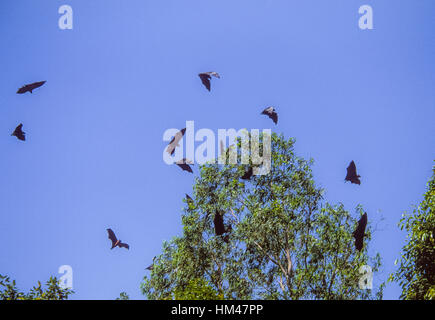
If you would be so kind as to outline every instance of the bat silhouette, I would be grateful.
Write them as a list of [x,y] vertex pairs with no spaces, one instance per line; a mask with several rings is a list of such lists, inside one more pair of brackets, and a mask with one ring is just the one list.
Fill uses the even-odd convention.
[[216,235],[221,235],[225,233],[225,229],[223,219],[223,215],[217,210],[215,211],[214,222],[214,226]]
[[[225,233],[229,233],[232,229],[231,225],[226,229],[224,225],[223,214],[216,209],[213,222],[214,222],[215,234],[219,236],[223,235]],[[223,238],[225,242],[228,242],[229,238],[229,236],[227,235]]]
[[186,192],[185,196],[186,194],[186,199],[188,203],[193,203],[193,200]]
[[153,270],[154,266],[154,262],[156,258],[155,256],[153,259],[153,261],[151,265],[150,265],[146,268],[144,269],[151,271]]
[[192,169],[189,164],[193,164],[191,162],[185,158],[182,159],[175,163],[184,171],[187,171],[191,173],[193,173]]
[[360,185],[360,179],[359,181],[360,175],[357,175],[356,168],[356,166],[353,159],[347,168],[347,174],[345,178],[345,181],[349,181],[352,183]]
[[108,238],[112,241],[112,245],[111,249],[112,249],[118,246],[118,247],[123,248],[129,249],[129,245],[125,243],[122,243],[121,240],[118,240],[111,228],[107,229],[108,234]]
[[11,136],[15,136],[20,140],[25,141],[25,132],[22,131],[23,124],[20,123],[15,129],[13,133],[12,132]]
[[365,230],[367,223],[367,213],[364,213],[358,222],[357,228],[356,229],[353,233],[353,237],[355,238],[355,246],[358,251],[361,251],[363,247],[363,242],[365,234]]
[[275,110],[274,107],[269,107],[265,109],[264,109],[261,114],[267,115],[268,117],[272,119],[275,124],[277,124],[278,120],[278,115]]
[[184,128],[177,132],[168,145],[167,152],[172,155],[174,154],[175,150],[176,147],[179,146],[179,142],[183,137],[185,133],[186,129],[187,128]]
[[207,89],[209,92],[211,89],[211,85],[210,80],[212,76],[217,77],[215,78],[220,78],[220,75],[216,72],[206,72],[204,73],[199,73],[198,75],[200,78],[202,82],[202,83]]
[[253,172],[253,167],[249,167],[249,168],[241,178],[241,179],[246,180],[250,180],[251,176],[252,178]]
[[27,92],[33,93],[32,92],[33,90],[40,87],[46,83],[46,81],[39,81],[41,82],[37,82],[30,84],[25,85],[18,90],[17,93],[18,94],[23,94]]

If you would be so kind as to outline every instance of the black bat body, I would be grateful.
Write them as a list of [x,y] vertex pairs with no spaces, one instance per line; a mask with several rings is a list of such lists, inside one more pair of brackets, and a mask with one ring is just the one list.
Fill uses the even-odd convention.
[[216,235],[221,235],[225,233],[225,228],[223,219],[223,215],[217,210],[216,210],[214,218],[214,226]]
[[108,238],[111,240],[112,244],[111,250],[112,249],[118,246],[118,247],[123,248],[129,249],[129,245],[125,243],[122,243],[121,240],[118,240],[114,232],[110,229],[111,228],[107,229],[108,234]]
[[220,78],[219,74],[216,72],[204,72],[206,73],[202,73],[198,74],[202,82],[202,83],[207,89],[209,92],[211,89],[211,85],[210,81],[212,76],[217,77],[215,78]]
[[13,133],[12,132],[11,136],[16,136],[19,140],[24,141],[25,141],[25,132],[22,131],[23,124],[20,123],[15,129]]
[[187,165],[187,161],[184,157],[183,159],[175,163],[184,171],[187,171],[191,173],[193,173],[192,169],[188,163]]
[[275,124],[277,124],[278,120],[278,115],[273,107],[269,107],[265,109],[264,109],[261,114],[267,115],[268,117],[272,119]]
[[175,135],[168,145],[167,152],[172,155],[175,153],[175,148],[180,145],[178,144],[179,142],[183,137],[185,133],[186,129],[187,128],[183,128],[177,133]]
[[353,233],[353,237],[355,238],[355,246],[358,251],[361,251],[363,247],[363,243],[365,234],[365,231],[367,223],[367,213],[364,213],[363,215],[358,222],[357,228],[356,229]]
[[17,93],[18,94],[23,94],[27,92],[33,93],[32,92],[33,90],[40,87],[46,83],[46,81],[39,81],[41,82],[37,82],[30,84],[25,85],[18,90]]
[[241,179],[246,180],[250,180],[251,176],[252,178],[253,172],[253,167],[249,167],[249,168],[241,178]]
[[360,175],[357,175],[356,168],[356,166],[353,159],[347,168],[347,174],[345,178],[345,181],[349,181],[352,183],[360,185]]
[[[221,236],[232,231],[232,226],[230,225],[229,224],[228,228],[225,228],[223,217],[223,213],[219,212],[219,210],[216,210],[215,213],[213,223],[214,223],[215,233],[217,236]],[[227,244],[229,240],[229,235],[228,234],[224,236],[223,239]]]

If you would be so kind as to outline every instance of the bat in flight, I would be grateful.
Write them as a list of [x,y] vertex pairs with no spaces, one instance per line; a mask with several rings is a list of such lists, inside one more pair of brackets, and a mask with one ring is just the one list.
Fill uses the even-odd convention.
[[193,200],[186,192],[185,196],[186,194],[186,199],[189,204],[193,204]]
[[355,238],[355,246],[358,251],[361,251],[363,247],[363,242],[365,234],[365,230],[367,223],[367,213],[364,213],[358,222],[357,228],[356,229],[353,233],[353,237]]
[[190,161],[185,158],[183,158],[183,159],[176,162],[176,163],[183,171],[187,171],[191,173],[193,173],[192,169],[189,164],[193,165]]
[[15,129],[13,133],[12,132],[11,136],[15,136],[20,140],[25,141],[25,132],[22,131],[23,124],[20,123]]
[[244,174],[241,178],[241,179],[246,180],[250,180],[251,176],[252,178],[253,172],[253,167],[249,167],[249,168]]
[[206,72],[202,73],[199,73],[198,75],[200,78],[202,82],[202,83],[207,89],[209,92],[211,89],[211,85],[210,80],[212,77],[213,76],[220,79],[220,75],[216,72]]
[[150,265],[146,268],[144,269],[151,271],[153,270],[154,266],[154,262],[156,258],[155,256],[153,259],[153,261],[151,265]]
[[33,93],[32,92],[33,90],[40,87],[46,83],[46,81],[39,81],[41,82],[37,82],[25,85],[18,90],[17,93],[18,94],[23,94],[27,92]]
[[349,181],[352,183],[360,185],[360,175],[357,175],[356,168],[356,166],[353,159],[347,168],[347,174],[345,178],[345,181]]
[[171,155],[173,155],[177,146],[179,146],[179,142],[183,137],[185,133],[186,129],[187,128],[184,128],[177,132],[168,145],[167,150],[167,152]]
[[112,245],[111,249],[112,249],[118,246],[118,247],[123,248],[129,249],[129,245],[125,243],[122,243],[121,240],[118,240],[111,228],[107,229],[108,234],[108,238],[112,241]]
[[272,119],[275,124],[277,124],[278,120],[278,115],[275,110],[274,107],[269,107],[265,109],[264,109],[261,114],[267,115],[268,117]]

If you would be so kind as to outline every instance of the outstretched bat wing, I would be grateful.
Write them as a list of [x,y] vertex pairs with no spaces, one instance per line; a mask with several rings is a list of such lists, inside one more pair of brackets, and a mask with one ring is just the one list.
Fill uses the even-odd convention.
[[211,76],[213,76],[219,79],[220,79],[220,75],[216,72],[209,72],[208,74]]
[[265,109],[264,109],[261,114],[267,115],[270,119],[272,119],[275,124],[277,124],[278,120],[278,115],[273,107],[269,107]]
[[184,171],[187,171],[191,173],[193,173],[192,169],[188,163],[192,163],[190,161],[184,158],[183,159],[175,163]]
[[25,134],[22,130],[23,125],[21,124],[19,124],[15,129],[13,133],[10,135],[15,136],[20,140],[25,141]]
[[117,242],[118,241],[116,235],[115,237],[115,233],[111,230],[113,229],[108,228],[110,229],[107,229],[108,234],[108,238],[112,241],[112,248],[114,247]]
[[276,125],[278,121],[278,114],[275,112],[274,112],[270,115],[269,116],[273,121]]
[[31,92],[31,94],[33,90],[40,87],[46,83],[46,81],[39,81],[41,82],[37,82],[30,84],[28,84],[20,88],[17,92],[18,94],[22,94],[27,92]]
[[17,94],[22,94],[28,91],[29,91],[27,84],[26,86],[24,86],[18,89]]
[[183,138],[184,134],[185,134],[186,128],[184,128],[177,132],[173,138],[170,142],[168,146],[167,151],[169,154],[173,155],[175,151],[175,149],[178,145],[179,141]]
[[193,173],[193,171],[191,167],[187,164],[177,164],[183,171],[187,171],[191,173]]
[[208,91],[210,91],[211,87],[210,81],[211,77],[209,74],[205,73],[200,73],[199,76],[201,80],[203,85],[207,88]]
[[125,243],[120,242],[118,245],[120,248],[124,248],[129,249],[129,245]]
[[35,89],[40,87],[46,83],[46,81],[39,81],[41,82],[36,82],[29,85],[30,92],[31,91]]

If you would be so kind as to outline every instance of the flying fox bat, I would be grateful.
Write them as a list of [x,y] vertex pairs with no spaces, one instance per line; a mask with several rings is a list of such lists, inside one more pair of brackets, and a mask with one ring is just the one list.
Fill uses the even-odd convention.
[[211,85],[210,80],[212,76],[217,77],[215,78],[220,78],[219,74],[216,72],[205,72],[203,73],[199,73],[198,75],[200,78],[202,82],[202,83],[207,89],[209,92],[211,89]]
[[154,262],[156,258],[155,256],[153,259],[153,261],[151,265],[150,265],[146,268],[144,269],[151,271],[153,270],[154,266]]
[[32,92],[33,90],[40,87],[46,83],[46,81],[39,81],[41,82],[37,82],[30,84],[25,85],[18,90],[17,93],[18,94],[23,94],[27,92],[33,93]]
[[183,158],[183,159],[176,162],[176,163],[183,171],[187,171],[191,173],[193,173],[192,169],[189,164],[193,165],[190,161],[185,158]]
[[267,115],[268,117],[272,119],[275,124],[277,124],[278,120],[278,115],[275,110],[274,107],[269,107],[265,109],[264,109],[261,114]]
[[174,154],[175,150],[176,147],[179,146],[179,142],[183,137],[185,133],[186,129],[187,128],[184,128],[177,132],[168,145],[167,150],[168,153],[172,155]]
[[356,166],[353,159],[347,168],[347,174],[345,178],[345,181],[349,181],[352,183],[360,185],[360,175],[357,175],[356,168]]
[[367,223],[367,213],[364,213],[358,222],[358,225],[356,229],[353,233],[353,237],[355,238],[355,246],[358,251],[361,251],[363,247],[363,242],[365,234],[365,230]]
[[12,132],[11,136],[15,136],[20,140],[25,141],[25,132],[22,131],[23,124],[20,123],[15,129],[13,133]]
[[118,247],[123,248],[129,249],[129,245],[125,243],[122,243],[121,240],[118,240],[111,228],[107,229],[108,234],[108,238],[112,241],[112,245],[111,249],[112,249],[118,246]]
[[186,192],[185,196],[186,194],[186,199],[188,203],[193,203],[193,200]]

